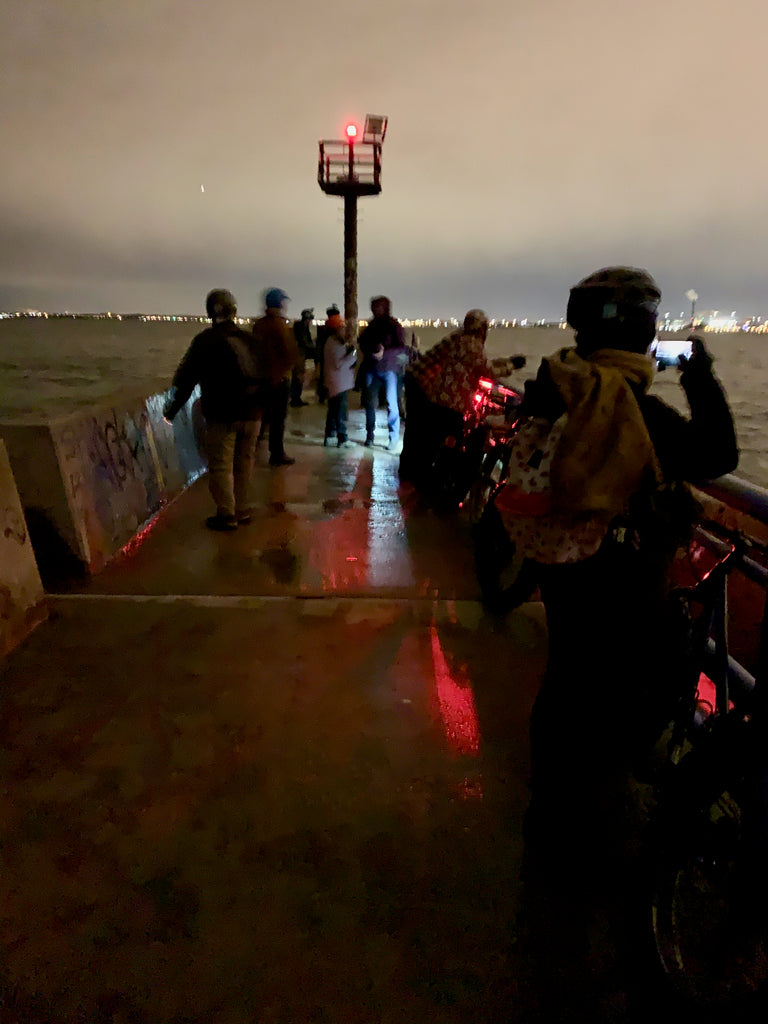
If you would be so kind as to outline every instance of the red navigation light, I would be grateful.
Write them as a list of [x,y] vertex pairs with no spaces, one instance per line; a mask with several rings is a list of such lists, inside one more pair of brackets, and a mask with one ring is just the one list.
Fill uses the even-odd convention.
[[349,123],[346,127],[345,131],[347,136],[350,140],[354,139],[358,133],[358,127],[353,123]]

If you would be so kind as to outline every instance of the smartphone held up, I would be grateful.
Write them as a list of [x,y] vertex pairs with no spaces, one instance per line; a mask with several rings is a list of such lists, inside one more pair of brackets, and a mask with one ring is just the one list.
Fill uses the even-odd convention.
[[692,352],[692,342],[690,338],[684,340],[672,339],[656,340],[651,347],[649,354],[654,358],[659,369],[678,366],[680,355],[690,359]]

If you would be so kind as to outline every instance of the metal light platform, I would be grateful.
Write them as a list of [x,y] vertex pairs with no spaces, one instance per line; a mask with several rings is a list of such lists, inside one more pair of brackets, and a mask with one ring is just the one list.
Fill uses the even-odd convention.
[[358,316],[357,297],[357,201],[360,196],[378,195],[381,191],[381,158],[383,141],[386,133],[387,119],[384,115],[370,115],[366,116],[362,139],[357,124],[348,122],[345,129],[346,140],[323,140],[319,141],[318,182],[324,194],[344,197],[344,307],[347,342],[354,342],[357,335]]

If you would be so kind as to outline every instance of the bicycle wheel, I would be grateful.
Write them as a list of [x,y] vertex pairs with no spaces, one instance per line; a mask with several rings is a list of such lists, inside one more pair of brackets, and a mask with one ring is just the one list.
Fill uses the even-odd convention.
[[756,814],[765,817],[765,807],[749,806],[755,797],[737,780],[708,795],[694,815],[689,806],[676,815],[666,815],[669,829],[652,873],[651,921],[656,954],[671,995],[685,1009],[710,1022],[765,1021],[768,1002],[768,922],[764,879],[765,859],[750,839],[750,822]]
[[479,524],[491,498],[506,470],[509,459],[509,452],[497,445],[490,449],[483,452],[478,469],[471,483],[465,503],[468,511],[471,526]]
[[462,450],[459,442],[452,438],[454,445],[446,443],[439,448],[430,470],[427,491],[429,500],[434,509],[439,512],[456,512],[466,492],[463,483]]

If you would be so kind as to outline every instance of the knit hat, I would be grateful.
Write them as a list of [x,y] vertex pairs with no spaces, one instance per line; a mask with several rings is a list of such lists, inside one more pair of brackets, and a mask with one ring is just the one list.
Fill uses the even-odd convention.
[[463,322],[463,333],[468,334],[481,334],[488,329],[489,322],[487,314],[483,310],[475,308],[468,311]]
[[223,289],[214,289],[208,293],[206,300],[206,314],[213,320],[219,320],[233,318],[236,313],[236,304],[234,296],[229,290]]

